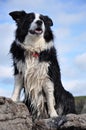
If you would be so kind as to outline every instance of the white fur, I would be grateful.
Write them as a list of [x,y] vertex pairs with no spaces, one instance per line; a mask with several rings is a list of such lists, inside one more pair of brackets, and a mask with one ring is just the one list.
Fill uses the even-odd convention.
[[47,100],[48,110],[48,114],[49,112],[50,117],[56,117],[57,115],[56,111],[54,107],[55,105],[55,101],[53,93],[54,93],[54,86],[52,82],[51,82],[49,78],[47,78],[47,79],[44,83],[44,87],[43,88],[45,92]]
[[44,50],[51,49],[49,48],[53,47],[53,41],[51,41],[48,43],[46,43],[43,37],[41,37],[38,39],[34,38],[33,40],[30,36],[27,35],[23,44],[21,44],[17,39],[16,42],[17,44],[22,45],[20,46],[28,51],[33,52],[38,52],[39,53]]
[[15,76],[14,79],[14,89],[11,99],[16,102],[20,100],[20,93],[23,86],[22,87],[23,82],[23,78],[22,75],[19,74]]
[[[19,101],[19,98],[21,90],[23,86],[22,82],[23,80],[24,75],[24,82],[26,96],[28,96],[28,92],[31,99],[31,105],[34,106],[35,109],[38,109],[38,116],[40,115],[40,111],[44,112],[43,111],[44,103],[46,100],[47,98],[48,110],[50,117],[58,116],[57,115],[57,114],[54,108],[55,103],[54,99],[54,95],[53,94],[54,88],[53,84],[50,80],[47,73],[48,73],[48,71],[49,63],[43,62],[44,63],[39,63],[38,59],[32,56],[29,51],[28,51],[26,55],[25,64],[25,66],[20,60],[17,64],[17,67],[20,72],[22,72],[23,75],[23,76],[22,76],[21,74],[16,75],[15,78],[15,84],[14,91],[12,96],[12,100],[15,101]],[[43,95],[39,96],[39,93],[43,91],[42,90],[44,91],[46,95],[46,99],[44,99]]]
[[[38,53],[44,50],[49,49],[53,46],[53,41],[46,43],[43,37],[43,33],[42,35],[38,36],[34,35],[34,36],[29,33],[28,34],[25,39],[24,43],[22,44],[17,40],[16,39],[17,44],[20,44],[25,50],[26,48],[25,57],[25,63],[22,63],[22,61],[17,61],[15,60],[18,69],[21,74],[22,71],[22,75],[18,74],[19,75],[15,76],[15,86],[12,98],[15,101],[19,100],[19,97],[21,89],[23,85],[22,82],[24,77],[24,81],[25,93],[27,97],[29,92],[29,98],[31,98],[31,105],[33,105],[38,111],[38,117],[40,114],[42,110],[43,113],[44,102],[46,101],[48,106],[48,110],[50,117],[52,117],[57,116],[57,115],[56,111],[54,107],[55,103],[54,95],[53,94],[54,90],[54,86],[50,79],[49,80],[48,72],[49,62],[39,62],[38,58],[36,58],[32,56],[32,52],[38,52]],[[36,14],[36,18],[31,25],[31,29],[34,29],[36,26],[35,22],[39,19],[39,15],[37,14]],[[43,98],[45,97],[41,94],[39,97],[40,91],[41,93],[43,89],[44,93],[45,91],[46,99]],[[44,24],[42,25],[43,31],[44,34],[45,29]]]
[[27,55],[26,60],[25,78],[25,81],[24,81],[26,93],[27,94],[29,93],[33,107],[34,105],[36,109],[37,108],[39,113],[38,113],[40,116],[40,111],[43,111],[43,108],[45,100],[43,97],[43,95],[39,96],[39,93],[43,91],[42,90],[45,92],[48,106],[48,109],[50,117],[57,116],[57,114],[54,108],[55,103],[54,98],[53,91],[54,93],[54,88],[53,84],[50,80],[48,74],[47,75],[48,71],[49,63],[43,62],[44,63],[39,63],[38,59],[36,59],[33,57],[31,56],[30,58],[30,55]]
[[[18,43],[24,47],[24,48],[33,52],[36,51],[36,52],[40,52],[46,49],[50,49],[53,45],[53,41],[52,41],[48,43],[46,43],[45,38],[44,40],[43,36],[45,32],[45,27],[43,22],[42,25],[42,31],[43,31],[41,35],[38,36],[34,34],[35,35],[31,34],[30,33],[29,31],[27,35],[28,36],[26,36],[24,41],[23,44],[19,43],[19,41],[16,42]],[[33,22],[32,21],[30,29],[34,30],[35,28],[36,30],[37,26],[36,21],[41,19],[39,19],[39,14],[35,14],[35,18]]]
[[[30,30],[35,30],[37,27],[36,21],[37,22],[39,19],[40,21],[39,14],[35,14],[35,18],[31,24],[29,31]],[[44,21],[42,24],[42,28],[41,26],[43,33],[41,35],[42,37],[43,35],[45,31]],[[33,34],[31,34],[29,33],[30,36],[34,37]],[[41,19],[41,21],[42,21],[42,20]]]

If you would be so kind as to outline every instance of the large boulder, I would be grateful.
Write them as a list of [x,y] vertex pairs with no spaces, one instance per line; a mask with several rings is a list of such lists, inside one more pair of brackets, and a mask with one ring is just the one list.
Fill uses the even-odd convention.
[[11,99],[3,97],[0,97],[0,130],[86,130],[86,114],[78,114],[80,115],[73,114],[69,114],[65,116],[53,118],[43,119],[37,120],[34,122],[32,122],[32,119],[26,106],[24,105],[26,104],[20,103],[14,103]]

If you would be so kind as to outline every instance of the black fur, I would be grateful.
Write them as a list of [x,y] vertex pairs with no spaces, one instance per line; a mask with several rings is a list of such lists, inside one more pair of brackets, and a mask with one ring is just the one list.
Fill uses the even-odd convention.
[[[71,113],[75,113],[75,106],[74,99],[71,93],[70,93],[64,89],[61,81],[61,76],[59,64],[57,60],[57,57],[55,48],[54,47],[49,50],[44,51],[40,53],[39,61],[41,62],[45,61],[46,62],[50,62],[50,65],[48,69],[48,74],[51,80],[54,84],[54,93],[56,105],[55,107],[57,111],[58,114],[61,115]],[[60,109],[62,110],[60,113]]]
[[24,51],[25,51],[20,45],[16,44],[15,40],[11,46],[10,51],[11,54],[12,52],[12,57],[13,59],[17,59],[17,61],[23,60],[21,61],[24,62],[25,60]]
[[14,65],[14,75],[20,74],[19,73],[19,72],[17,68],[15,61],[13,65]]
[[16,44],[16,42],[14,41],[11,46],[10,51],[10,52],[12,55],[13,62],[14,70],[14,75],[17,75],[19,72],[17,68],[17,66],[15,60],[17,60],[17,62],[21,60],[23,62],[25,62],[25,58],[24,53],[25,50],[23,48],[22,49],[20,45]]
[[50,26],[54,25],[53,24],[52,20],[47,16],[40,15],[40,18],[44,21],[46,29],[45,32],[44,37],[47,43],[48,42],[49,42],[54,39],[53,34],[50,28]]
[[[72,95],[72,94],[65,90],[62,84],[61,80],[61,76],[59,64],[57,58],[56,49],[53,47],[49,48],[51,49],[47,49],[39,53],[39,62],[46,62],[50,63],[49,67],[48,68],[48,74],[50,78],[54,85],[54,90],[55,104],[56,102],[55,108],[58,114],[60,115],[64,115],[70,113],[75,113],[75,106],[74,99]],[[23,64],[25,61],[25,54],[26,50],[19,44],[16,42],[16,38],[17,39],[22,45],[26,36],[28,32],[28,27],[29,29],[30,25],[35,17],[34,13],[30,13],[28,14],[23,11],[17,11],[10,13],[10,14],[16,22],[17,24],[17,28],[16,33],[15,40],[12,44],[11,46],[10,53],[12,54],[14,69],[14,75],[17,75],[19,72],[17,68],[17,63],[18,61],[22,61]],[[49,27],[53,25],[53,24],[52,20],[47,16],[40,15],[40,19],[44,21],[45,27],[45,29],[44,38],[47,43],[54,40],[54,37],[51,28]],[[26,99],[26,103],[30,108],[31,101],[30,99]],[[30,109],[29,109],[30,111],[32,110]],[[14,61],[16,60],[17,62]]]

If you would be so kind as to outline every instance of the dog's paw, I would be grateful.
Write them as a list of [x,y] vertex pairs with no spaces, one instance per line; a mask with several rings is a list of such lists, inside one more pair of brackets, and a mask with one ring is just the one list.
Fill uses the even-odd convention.
[[58,117],[58,113],[57,115],[56,111],[55,111],[50,114],[50,118]]
[[20,103],[21,101],[17,99],[13,98],[11,98],[12,101],[16,103]]
[[50,118],[57,117],[58,117],[58,115],[56,111],[57,110],[53,110],[49,112]]

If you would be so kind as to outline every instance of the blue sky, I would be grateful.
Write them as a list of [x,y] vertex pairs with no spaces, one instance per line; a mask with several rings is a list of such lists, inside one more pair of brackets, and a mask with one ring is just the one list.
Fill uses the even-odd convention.
[[70,91],[74,96],[85,95],[86,95],[86,0],[35,0],[37,1],[31,0],[0,0],[0,95],[10,97],[12,93],[13,87],[14,86],[12,62],[11,57],[9,53],[9,49],[12,42],[14,38],[15,32],[14,34],[16,28],[15,23],[11,18],[9,15],[9,12],[17,10],[24,10],[27,12],[33,12],[40,13],[46,15],[47,15],[53,19],[54,25],[52,28],[53,31],[55,36],[55,45],[58,53],[57,53],[60,65],[62,77],[62,82],[65,88],[66,89]]

